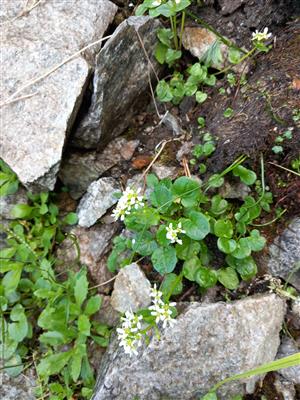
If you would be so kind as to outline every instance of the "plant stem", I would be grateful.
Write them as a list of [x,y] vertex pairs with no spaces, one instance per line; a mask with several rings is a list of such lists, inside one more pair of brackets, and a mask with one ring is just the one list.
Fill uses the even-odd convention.
[[178,50],[178,44],[177,27],[177,20],[176,15],[170,18],[173,18],[173,31],[174,39],[175,49]]
[[182,38],[184,29],[185,21],[185,11],[183,11],[182,14],[181,23],[180,38],[179,45],[179,49],[181,49],[182,45]]
[[[255,47],[253,48],[245,54],[244,55],[244,56],[240,58],[238,62],[235,64],[234,65],[240,64],[242,62],[247,58],[249,57],[255,52],[256,48]],[[222,70],[214,74],[214,75],[218,75],[226,72],[231,69],[232,69],[233,65],[230,65],[228,66]]]

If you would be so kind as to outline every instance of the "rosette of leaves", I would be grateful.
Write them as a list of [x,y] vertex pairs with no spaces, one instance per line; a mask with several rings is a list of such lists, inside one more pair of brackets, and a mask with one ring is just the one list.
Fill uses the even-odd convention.
[[[121,235],[115,239],[115,245],[108,260],[108,268],[113,272],[135,259],[147,257],[152,264],[155,271],[166,277],[172,273],[179,272],[178,276],[197,283],[202,290],[213,286],[218,282],[230,289],[236,289],[240,280],[249,280],[255,276],[257,269],[252,253],[262,250],[266,241],[257,229],[253,229],[250,224],[259,217],[264,207],[264,198],[260,195],[258,199],[252,196],[247,196],[240,206],[231,203],[219,194],[210,194],[209,188],[220,187],[223,183],[224,179],[221,174],[216,174],[205,183],[201,183],[197,180],[186,177],[179,177],[173,182],[169,179],[163,179],[159,181],[155,175],[148,175],[147,180],[147,185],[151,193],[144,207],[130,213],[124,220],[125,226],[131,233],[132,237],[126,238]],[[229,170],[236,177],[249,186],[253,185],[256,180],[256,173],[241,165],[235,165]],[[224,264],[220,265],[218,269],[212,268],[213,255],[207,247],[207,238],[214,241],[219,250],[224,256]],[[174,228],[180,223],[185,233],[179,233],[182,244],[174,243],[167,239],[167,227],[171,223]]]

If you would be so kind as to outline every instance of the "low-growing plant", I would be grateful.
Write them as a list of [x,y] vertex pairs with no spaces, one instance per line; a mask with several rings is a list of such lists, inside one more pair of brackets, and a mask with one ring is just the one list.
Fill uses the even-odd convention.
[[[254,194],[245,197],[244,201],[238,205],[223,198],[215,190],[223,185],[225,175],[230,174],[239,179],[248,186],[252,186],[257,180],[256,174],[251,170],[243,166],[244,156],[239,159],[219,174],[214,174],[204,182],[184,176],[178,178],[173,182],[169,179],[160,180],[153,174],[147,176],[147,197],[143,197],[132,188],[130,194],[128,190],[123,194],[114,213],[116,219],[121,218],[130,234],[117,236],[114,240],[114,246],[108,261],[108,268],[113,272],[133,261],[142,258],[147,257],[153,266],[154,270],[167,279],[171,275],[177,278],[177,283],[181,282],[183,278],[199,285],[201,291],[213,286],[218,282],[227,288],[232,290],[238,287],[240,279],[249,280],[255,276],[258,269],[251,253],[262,250],[266,241],[257,229],[252,229],[251,225],[254,220],[258,218],[263,210],[269,211],[269,204],[271,200],[271,194],[266,191],[264,182],[260,193],[253,190]],[[223,263],[216,268],[212,268],[213,254],[209,249],[207,240],[214,243],[224,258]],[[199,156],[203,149],[199,146]]]
[[[1,249],[0,254],[1,261],[0,270],[0,347],[4,370],[14,377],[32,364],[36,369],[40,384],[37,389],[37,396],[54,400],[70,399],[80,393],[83,398],[90,398],[94,382],[94,373],[89,363],[88,348],[89,343],[94,342],[103,348],[107,345],[110,332],[107,326],[92,319],[93,315],[101,308],[101,297],[90,290],[85,269],[80,265],[77,273],[70,271],[68,265],[64,274],[56,274],[55,269],[57,262],[54,253],[54,248],[68,236],[63,231],[65,225],[77,223],[77,214],[69,213],[63,219],[59,215],[59,210],[53,200],[55,196],[50,193],[28,194],[28,203],[14,206],[11,213],[13,220],[7,225],[1,225],[1,229],[6,235],[6,247]],[[12,193],[12,189],[7,186],[8,181],[15,191],[17,187],[16,178],[5,164],[1,173],[11,177],[2,183],[1,188],[6,185],[5,193]]]
[[291,140],[293,137],[293,128],[288,128],[288,129],[278,135],[275,139],[275,144],[272,148],[272,151],[276,154],[283,153],[284,151],[283,145],[286,140]]

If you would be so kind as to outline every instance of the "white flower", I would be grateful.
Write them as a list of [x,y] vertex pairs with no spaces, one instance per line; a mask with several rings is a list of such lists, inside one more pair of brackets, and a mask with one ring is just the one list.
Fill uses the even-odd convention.
[[142,327],[141,324],[143,317],[135,315],[132,311],[126,311],[125,316],[121,318],[122,324],[121,328],[116,329],[118,335],[118,339],[120,340],[119,346],[123,347],[126,354],[129,354],[130,356],[138,354],[137,349],[142,343],[142,335],[140,331]]
[[171,222],[168,227],[166,229],[167,231],[166,238],[172,242],[170,243],[177,243],[181,245],[182,245],[182,240],[178,238],[178,234],[181,233],[185,233],[185,232],[182,228],[181,223],[178,223],[177,228],[173,228],[173,224]]
[[135,189],[128,187],[123,193],[120,199],[119,200],[117,205],[112,214],[112,215],[116,221],[120,218],[121,221],[123,221],[126,215],[130,214],[132,208],[137,209],[144,206],[143,200],[143,196],[139,195],[140,191],[140,189],[135,190]]
[[181,0],[175,0],[176,5],[177,4],[180,4]]
[[176,323],[175,319],[172,318],[172,312],[170,308],[171,307],[175,307],[177,303],[171,302],[173,303],[166,303],[162,300],[162,296],[163,294],[161,291],[157,290],[156,285],[153,286],[155,287],[151,289],[151,297],[153,297],[152,303],[153,303],[149,308],[150,312],[151,310],[151,315],[155,317],[155,321],[157,325],[160,322],[162,322],[162,327],[165,328],[169,325],[170,326],[171,326]]
[[259,42],[264,41],[268,39],[272,36],[272,32],[268,33],[268,27],[264,28],[263,32],[259,32],[257,29],[253,34],[252,32],[252,41],[256,41]]
[[153,7],[157,7],[157,6],[161,5],[162,0],[155,0],[152,4]]

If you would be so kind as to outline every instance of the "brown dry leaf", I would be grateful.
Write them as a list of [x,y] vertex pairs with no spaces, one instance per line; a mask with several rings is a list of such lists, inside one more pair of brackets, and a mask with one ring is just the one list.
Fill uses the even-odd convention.
[[151,162],[153,158],[150,156],[145,155],[141,155],[136,157],[135,157],[132,163],[133,168],[137,169],[141,169],[149,165]]
[[297,77],[293,79],[292,84],[293,89],[298,90],[300,90],[300,78]]

